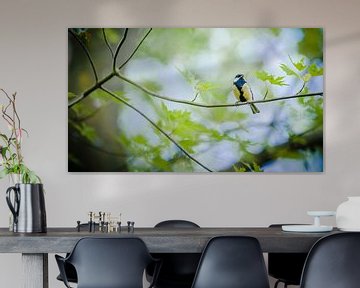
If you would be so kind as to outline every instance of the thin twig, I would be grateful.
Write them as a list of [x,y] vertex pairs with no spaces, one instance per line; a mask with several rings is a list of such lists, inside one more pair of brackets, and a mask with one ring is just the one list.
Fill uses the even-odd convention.
[[[11,99],[7,92],[5,90],[1,89],[1,90],[5,95],[9,101],[8,105],[2,107],[2,116],[5,121],[12,127],[13,125],[13,120],[10,116],[10,115],[7,114],[7,110],[11,105]],[[11,136],[10,139],[12,136],[11,134]]]
[[160,132],[178,148],[190,159],[209,172],[214,172],[211,170],[193,157],[179,144],[171,137],[151,119],[138,109],[121,98],[119,96],[108,90],[104,87],[99,88],[106,92],[113,97],[135,111],[148,121],[150,124]]
[[85,53],[91,65],[95,79],[96,82],[98,82],[98,77],[94,62],[90,54],[90,53],[87,48],[78,36],[70,29],[68,29],[68,31],[76,40],[80,45]]
[[192,102],[194,102],[197,98],[199,94],[199,92],[197,92],[195,96],[191,101]]
[[265,100],[268,94],[268,91],[270,90],[267,89],[265,94],[263,98],[263,100]]
[[[16,107],[16,93],[15,93],[13,94],[12,95],[12,99],[11,104],[12,102],[13,117],[14,125],[13,127],[16,139],[15,144],[16,152],[18,157],[19,165],[22,161],[21,142],[22,134],[21,123],[20,118],[17,112]],[[16,125],[15,118],[17,121],[17,128]]]
[[246,102],[239,102],[232,104],[215,104],[211,105],[192,102],[193,101],[180,100],[158,94],[153,92],[131,80],[124,76],[118,72],[117,71],[116,76],[119,78],[131,84],[144,92],[149,95],[154,97],[172,102],[180,103],[189,105],[194,106],[206,108],[218,108],[233,107],[259,103],[264,103],[277,101],[294,98],[310,97],[317,96],[322,96],[324,92],[319,92],[299,95],[295,95],[282,97],[263,100],[259,100]]
[[303,91],[304,87],[305,89],[306,82],[304,81],[302,86],[300,90],[295,94],[298,95]]
[[152,30],[152,28],[150,28],[146,34],[144,36],[137,46],[133,52],[129,57],[119,68],[119,70],[121,69],[127,64],[137,51],[147,37],[150,33]]
[[128,28],[125,28],[125,31],[123,36],[116,49],[113,59],[113,71],[117,70],[116,69],[116,63],[117,57],[121,48],[123,45],[126,39],[128,32]]
[[[1,89],[0,89],[5,95],[9,101],[8,105],[2,108],[2,116],[5,121],[9,124],[9,128],[11,128],[11,134],[9,138],[8,136],[7,145],[8,147],[13,146],[15,149],[17,157],[11,159],[14,163],[16,158],[18,162],[17,164],[21,164],[23,157],[22,158],[21,147],[21,143],[22,131],[20,118],[17,112],[16,107],[16,93],[13,93],[11,97],[10,96],[5,90]],[[12,117],[9,115],[7,111],[11,106],[12,116]]]
[[114,56],[114,53],[111,47],[111,46],[108,41],[107,38],[105,30],[105,28],[102,28],[103,37],[106,45],[110,52],[113,60]]

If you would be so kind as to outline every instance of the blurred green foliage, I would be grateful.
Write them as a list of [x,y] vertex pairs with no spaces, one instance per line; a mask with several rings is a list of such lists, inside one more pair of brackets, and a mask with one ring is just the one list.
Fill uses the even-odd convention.
[[298,44],[299,53],[311,59],[317,59],[315,58],[322,60],[323,56],[323,29],[313,28],[303,28],[304,37],[303,38]]

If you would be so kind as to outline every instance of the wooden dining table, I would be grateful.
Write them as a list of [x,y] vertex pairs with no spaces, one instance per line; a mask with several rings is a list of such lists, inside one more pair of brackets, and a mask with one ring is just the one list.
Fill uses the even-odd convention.
[[209,239],[216,236],[229,235],[234,235],[251,236],[257,238],[264,253],[272,252],[285,253],[299,253],[308,252],[314,243],[320,238],[333,233],[339,233],[336,229],[331,232],[323,233],[311,233],[283,232],[280,227],[234,227],[212,228],[137,228],[129,232],[126,226],[119,232],[112,232],[108,233],[98,231],[90,232],[86,229],[79,231],[75,228],[62,228],[48,228],[47,233],[29,233],[25,234],[9,232],[7,228],[0,228],[0,253],[22,253],[23,288],[48,288],[48,253],[66,253],[71,251],[77,241],[84,237],[139,237],[145,242],[148,248],[151,253],[201,253]]

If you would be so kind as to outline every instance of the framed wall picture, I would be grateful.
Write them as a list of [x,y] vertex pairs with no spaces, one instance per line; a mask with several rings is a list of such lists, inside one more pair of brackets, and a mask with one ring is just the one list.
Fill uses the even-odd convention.
[[75,172],[243,172],[323,172],[323,30],[319,28],[90,28],[69,28],[68,36],[68,171]]

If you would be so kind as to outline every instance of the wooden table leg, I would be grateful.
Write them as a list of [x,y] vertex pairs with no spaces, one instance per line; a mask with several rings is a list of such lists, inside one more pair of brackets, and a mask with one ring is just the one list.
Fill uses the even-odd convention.
[[48,288],[48,254],[38,254],[22,253],[22,262],[23,284],[23,288]]

